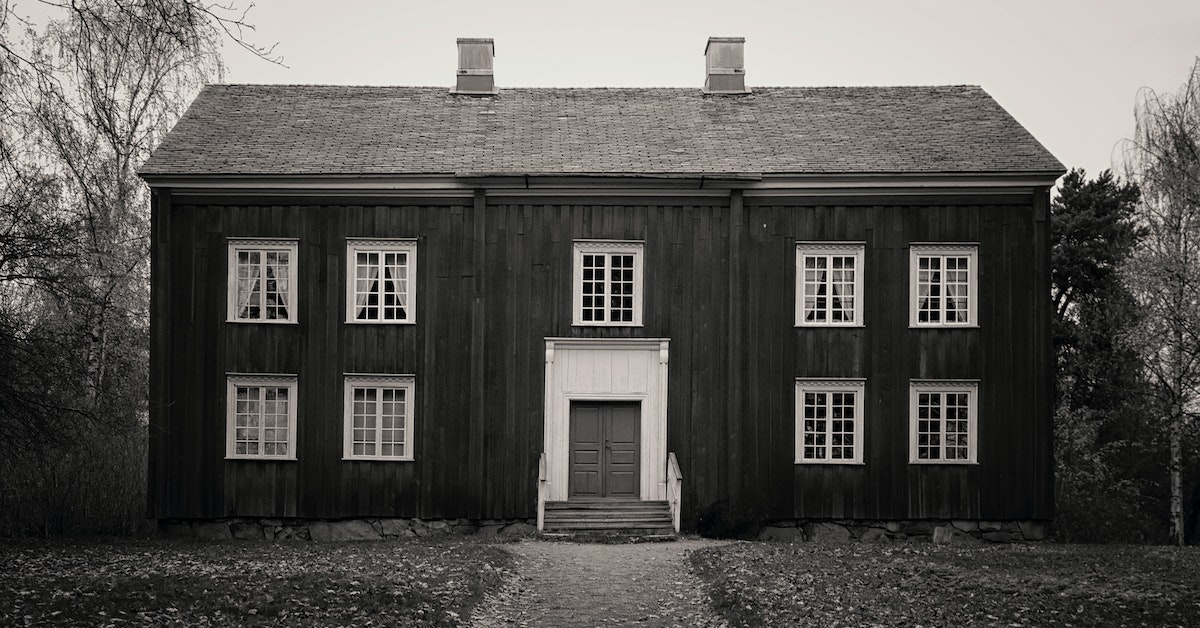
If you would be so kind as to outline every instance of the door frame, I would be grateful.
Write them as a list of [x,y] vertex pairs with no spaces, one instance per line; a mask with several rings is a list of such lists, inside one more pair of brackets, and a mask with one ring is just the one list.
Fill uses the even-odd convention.
[[543,450],[546,464],[545,493],[539,492],[539,515],[545,501],[565,501],[569,499],[570,407],[572,401],[618,401],[641,403],[639,500],[666,500],[667,407],[669,339],[615,338],[610,339],[546,338],[546,355]]

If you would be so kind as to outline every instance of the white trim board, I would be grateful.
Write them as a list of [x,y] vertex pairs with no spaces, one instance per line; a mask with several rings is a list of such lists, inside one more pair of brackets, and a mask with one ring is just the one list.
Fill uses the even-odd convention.
[[632,401],[641,403],[640,499],[645,500],[666,500],[667,411],[669,340],[660,338],[644,339],[609,339],[546,338],[544,429],[543,450],[546,454],[549,482],[548,501],[566,501],[569,496],[569,431],[571,401]]

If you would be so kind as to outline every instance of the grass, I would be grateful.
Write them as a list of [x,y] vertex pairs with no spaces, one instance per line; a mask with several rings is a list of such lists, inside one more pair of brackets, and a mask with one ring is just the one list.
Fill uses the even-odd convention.
[[[466,624],[475,605],[511,572],[510,556],[496,542],[464,536],[437,540],[343,543],[197,542],[158,540],[23,542],[0,543],[0,626],[38,624],[194,626],[278,626],[353,625],[456,626]],[[1147,626],[1200,625],[1200,548],[1034,544],[957,547],[918,543],[829,545],[740,542],[694,551],[690,557],[719,613],[733,626]]]
[[1194,626],[1200,624],[1200,548],[1066,545],[1047,544],[964,547],[935,546],[927,543],[904,543],[892,545],[833,545],[762,543],[738,543],[694,552],[690,558],[704,580],[719,613],[734,626]]
[[55,624],[182,626],[228,625],[266,626],[355,625],[458,626],[488,588],[498,585],[509,562],[508,554],[496,545],[457,538],[443,541],[381,542],[329,544],[249,542],[212,543],[157,540],[100,542],[96,541],[0,545],[0,625]]

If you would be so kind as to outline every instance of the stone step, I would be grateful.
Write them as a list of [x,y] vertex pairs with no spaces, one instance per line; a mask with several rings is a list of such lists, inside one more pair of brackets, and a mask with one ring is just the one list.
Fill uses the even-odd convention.
[[574,517],[548,518],[544,519],[544,526],[550,526],[575,525],[579,526],[598,525],[605,523],[611,523],[635,525],[672,525],[672,518],[659,516],[651,517],[638,517],[622,516],[620,517],[592,518]]
[[[612,528],[636,528],[641,531],[645,528],[671,528],[671,521],[555,521],[553,530],[612,530]],[[547,528],[552,526],[546,524]]]
[[582,538],[598,537],[608,539],[624,539],[636,541],[673,541],[679,539],[671,529],[659,530],[655,529],[633,530],[618,530],[563,531],[557,532],[543,532],[541,536],[551,539],[571,540]]
[[545,507],[547,512],[558,510],[601,510],[605,511],[612,510],[665,510],[669,512],[669,507],[666,501],[615,500],[570,500],[572,501],[546,502]]
[[626,521],[671,521],[670,513],[638,512],[611,512],[600,514],[584,512],[573,512],[561,511],[557,513],[547,513],[544,520],[548,522],[567,521],[578,521],[576,522],[617,520]]
[[662,513],[670,513],[669,509],[665,507],[653,508],[637,508],[612,507],[603,509],[597,508],[557,508],[553,509],[547,508],[545,512],[548,514],[569,513],[581,513],[587,515],[602,516],[608,513],[649,513],[653,514]]
[[565,502],[546,502],[544,518],[544,532],[551,534],[598,534],[606,536],[625,536],[643,538],[674,538],[673,522],[668,504],[664,501],[621,500],[605,499],[573,499]]

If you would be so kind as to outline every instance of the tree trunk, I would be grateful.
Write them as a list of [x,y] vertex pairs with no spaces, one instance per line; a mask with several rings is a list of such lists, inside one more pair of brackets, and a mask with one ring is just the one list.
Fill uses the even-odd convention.
[[1182,456],[1183,412],[1178,400],[1172,402],[1169,430],[1169,437],[1170,459],[1169,464],[1170,486],[1170,528],[1171,540],[1174,544],[1182,546],[1185,541],[1182,470],[1183,466]]

